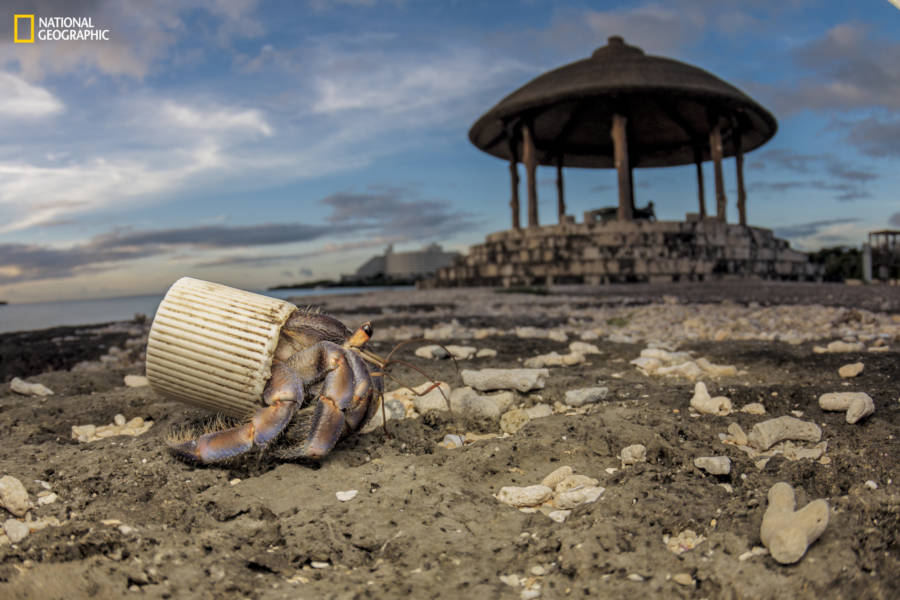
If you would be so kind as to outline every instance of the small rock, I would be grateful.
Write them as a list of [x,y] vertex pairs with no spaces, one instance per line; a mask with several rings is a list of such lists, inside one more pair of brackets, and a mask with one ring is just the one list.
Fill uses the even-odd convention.
[[535,600],[541,597],[541,592],[539,588],[528,588],[522,590],[520,594],[520,600]]
[[635,444],[623,448],[620,453],[622,464],[626,466],[635,464],[638,462],[646,461],[646,447],[641,444]]
[[428,344],[416,348],[414,352],[416,357],[428,359],[438,359],[449,358],[450,354],[440,346],[435,344]]
[[572,509],[580,505],[595,502],[604,492],[605,488],[597,486],[592,486],[588,487],[580,487],[556,494],[552,502],[555,507],[559,509]]
[[676,574],[671,578],[674,582],[684,586],[694,586],[695,582],[691,575],[688,573],[683,572]]
[[536,565],[530,569],[530,573],[535,576],[542,576],[546,574],[547,572],[546,568],[540,565]]
[[3,531],[5,532],[11,543],[15,544],[23,540],[30,533],[29,526],[25,523],[16,519],[10,518],[3,523]]
[[502,431],[509,434],[513,434],[520,430],[529,422],[530,418],[526,410],[522,409],[512,409],[503,414],[500,420],[500,427]]
[[51,504],[55,502],[58,498],[56,493],[49,492],[43,495],[39,495],[37,499],[37,504],[41,506]]
[[868,394],[861,392],[836,392],[823,394],[819,399],[819,405],[823,410],[832,411],[846,411],[846,422],[850,424],[854,424],[863,418],[874,413],[875,409],[873,400]]
[[518,587],[520,584],[520,578],[516,574],[500,575],[499,577],[500,581],[510,587]]
[[310,561],[310,567],[314,569],[326,569],[331,567],[331,564],[329,562],[317,561]]
[[702,371],[698,365],[692,360],[677,365],[669,366],[663,366],[656,370],[657,374],[666,376],[675,375],[682,376],[690,380],[694,380],[702,375]]
[[570,406],[581,406],[585,404],[594,403],[604,400],[609,392],[609,387],[599,387],[583,388],[571,390],[567,390],[565,394],[565,403]]
[[549,376],[549,369],[484,369],[480,370],[463,370],[460,375],[465,384],[481,391],[498,390],[516,390],[523,393],[536,389],[542,389],[545,384],[545,377]]
[[16,516],[24,516],[27,511],[32,508],[32,504],[29,499],[27,491],[21,482],[17,478],[7,475],[0,478],[0,505],[12,514]]
[[676,554],[680,554],[693,549],[701,543],[705,541],[706,537],[696,534],[692,529],[685,529],[676,536],[663,535],[663,541],[668,550]]
[[601,354],[601,350],[596,345],[580,341],[577,341],[570,343],[569,348],[570,352],[584,355],[595,354]]
[[806,422],[787,415],[755,424],[748,436],[749,444],[760,450],[766,450],[776,443],[785,440],[796,440],[818,442],[821,437],[821,429],[814,423]]
[[124,415],[120,414],[116,414],[113,420],[114,424],[120,427],[124,427],[127,421]]
[[541,482],[540,484],[555,490],[558,484],[574,473],[573,470],[570,466],[562,466],[549,473]]
[[518,507],[524,507],[537,506],[548,500],[553,495],[553,490],[547,486],[541,485],[534,485],[525,487],[506,486],[500,489],[495,497],[500,501],[511,506]]
[[29,383],[15,376],[10,382],[10,390],[21,395],[34,396],[49,396],[55,394],[52,390],[40,383]]
[[560,330],[550,330],[547,335],[548,339],[559,342],[564,342],[568,341],[568,336],[564,331]]
[[828,344],[825,351],[829,353],[852,352],[860,352],[865,349],[865,345],[861,342],[846,342],[838,340],[839,341],[834,341]]
[[525,410],[530,419],[546,418],[553,414],[553,409],[549,404],[540,403],[526,409]]
[[339,491],[335,493],[337,499],[341,502],[346,502],[351,500],[355,498],[358,494],[358,490],[353,490]]
[[713,475],[727,475],[731,470],[731,460],[726,456],[716,456],[714,457],[698,457],[693,460],[695,466]]
[[125,386],[135,388],[140,387],[144,387],[149,386],[149,381],[146,376],[136,375],[126,375],[124,378],[124,382]]
[[782,564],[793,564],[800,560],[808,548],[824,531],[828,523],[830,510],[826,501],[822,499],[812,501],[802,509],[795,510],[795,491],[788,483],[780,482],[772,486],[768,493],[768,506],[763,517],[760,533],[761,540],[776,561]]
[[128,535],[134,532],[135,530],[134,528],[128,525],[124,524],[118,526],[118,528],[120,532],[124,535]]
[[452,393],[451,388],[446,383],[438,382],[439,387],[432,389],[426,393],[424,392],[434,385],[429,382],[425,383],[412,389],[417,393],[423,395],[413,395],[412,400],[416,411],[420,414],[437,411],[448,411],[448,400]]
[[731,400],[723,396],[719,396],[714,398],[709,396],[705,383],[701,381],[696,383],[694,394],[690,402],[690,407],[702,414],[712,414],[722,416],[729,415],[732,411],[732,405]]
[[234,486],[238,485],[241,481],[241,479],[239,478],[234,478],[229,481],[229,485]]
[[525,360],[523,364],[526,368],[537,368],[557,366],[571,366],[585,362],[584,355],[579,353],[572,353],[561,355],[554,351],[548,354],[540,355]]
[[747,414],[758,415],[762,415],[766,414],[766,410],[763,404],[759,403],[748,403],[741,408],[740,411]]
[[696,364],[704,371],[715,377],[733,376],[737,375],[737,368],[731,365],[720,365],[711,363],[708,359],[702,357],[696,360]]
[[475,355],[476,358],[492,358],[497,356],[497,351],[493,349],[486,348],[482,348],[477,351]]
[[470,387],[455,388],[451,393],[450,400],[451,406],[457,411],[463,414],[471,415],[476,417],[495,418],[499,417],[503,409],[511,403],[511,398],[504,396],[501,399],[503,406],[495,400],[493,396],[487,396],[479,395],[475,390]]
[[548,513],[547,514],[548,517],[555,522],[559,523],[563,523],[571,513],[571,510],[555,510]]
[[644,577],[639,574],[635,573],[632,573],[627,575],[627,579],[634,582],[642,582],[644,581]]
[[747,434],[743,430],[738,423],[731,423],[727,430],[731,441],[738,446],[747,446],[749,442]]
[[867,480],[864,485],[869,489],[873,490],[877,490],[879,486],[878,485],[874,480]]
[[598,486],[599,481],[593,478],[577,474],[570,474],[559,482],[554,486],[549,486],[554,488],[555,492],[560,493],[580,488]]
[[864,364],[860,362],[843,365],[839,369],[839,373],[840,377],[845,378],[852,378],[858,376],[864,369]]
[[454,345],[449,345],[445,347],[456,360],[467,360],[475,357],[477,350],[475,347]]

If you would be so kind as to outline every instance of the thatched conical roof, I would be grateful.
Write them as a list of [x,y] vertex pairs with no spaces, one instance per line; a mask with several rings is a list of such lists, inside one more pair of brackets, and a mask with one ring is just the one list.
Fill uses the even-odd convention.
[[735,131],[740,128],[742,151],[747,152],[763,144],[774,135],[778,125],[773,115],[741,91],[704,70],[675,60],[646,54],[639,48],[625,44],[621,37],[615,36],[589,58],[566,65],[541,75],[509,95],[479,119],[471,128],[468,138],[479,148],[497,157],[510,159],[510,135],[515,135],[516,123],[530,122],[541,165],[555,165],[561,152],[564,166],[603,168],[613,167],[613,145],[610,135],[612,114],[619,113],[628,117],[628,147],[632,167],[660,167],[695,163],[695,147],[704,161],[710,159],[708,134],[717,120],[722,125],[724,157],[736,154]]

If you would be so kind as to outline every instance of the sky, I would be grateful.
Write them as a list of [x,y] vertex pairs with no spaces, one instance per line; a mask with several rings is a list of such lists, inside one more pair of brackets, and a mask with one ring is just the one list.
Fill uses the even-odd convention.
[[[505,96],[547,70],[584,58],[614,34],[646,51],[699,66],[738,87],[775,114],[780,126],[774,139],[745,157],[749,224],[770,228],[799,250],[864,243],[868,231],[900,227],[900,12],[889,0],[859,2],[798,0],[682,0],[623,2],[396,0],[306,0],[275,2],[248,0],[83,0],[55,1],[1,0],[0,11],[0,299],[19,302],[161,293],[179,276],[188,275],[248,289],[327,278],[350,272],[392,243],[397,251],[415,250],[434,242],[461,253],[493,232],[510,228],[508,165],[474,148],[466,134],[475,120]],[[653,200],[660,220],[680,220],[697,209],[694,166],[635,170],[636,205]],[[87,18],[110,39],[13,43],[13,14]],[[617,202],[614,170],[566,169],[567,209],[573,215]],[[538,169],[541,222],[555,222],[555,168]],[[733,158],[724,162],[730,221],[736,219],[736,184]],[[712,210],[713,172],[705,165],[708,210]]]

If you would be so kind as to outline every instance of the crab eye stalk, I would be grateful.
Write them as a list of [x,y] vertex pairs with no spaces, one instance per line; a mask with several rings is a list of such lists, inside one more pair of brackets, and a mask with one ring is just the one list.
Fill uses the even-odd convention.
[[373,328],[370,322],[365,322],[361,327],[362,331],[368,336],[371,337],[373,334]]

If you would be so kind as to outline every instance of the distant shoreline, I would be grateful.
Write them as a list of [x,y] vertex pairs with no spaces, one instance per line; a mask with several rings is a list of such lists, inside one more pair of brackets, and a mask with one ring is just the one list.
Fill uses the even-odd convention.
[[382,287],[405,286],[412,286],[416,283],[415,279],[388,279],[379,278],[379,279],[348,281],[320,280],[308,282],[291,284],[284,284],[268,287],[267,291],[298,289],[320,289],[358,287]]

